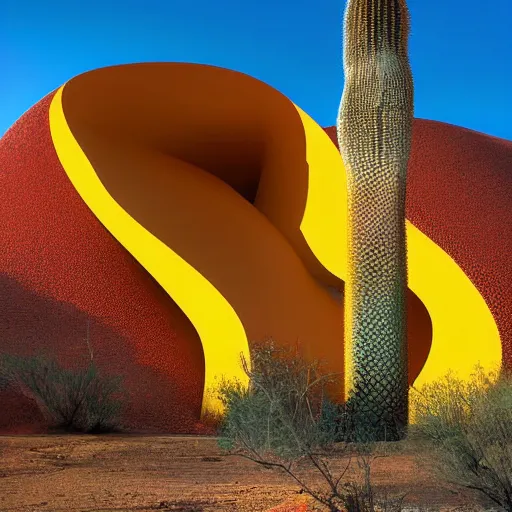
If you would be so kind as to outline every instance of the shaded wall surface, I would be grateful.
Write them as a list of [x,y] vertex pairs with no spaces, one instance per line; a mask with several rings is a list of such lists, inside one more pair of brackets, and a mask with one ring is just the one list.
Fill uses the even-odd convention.
[[[110,195],[133,217],[200,271],[228,300],[242,320],[251,343],[273,335],[280,343],[293,344],[300,337],[306,357],[327,359],[329,371],[343,370],[343,305],[328,292],[328,285],[343,291],[343,283],[321,266],[308,248],[299,230],[307,191],[308,172],[302,126],[290,101],[255,79],[230,79],[231,73],[209,74],[210,87],[205,91],[201,75],[167,70],[161,65],[111,67],[76,77],[66,85],[62,101],[70,127]],[[189,433],[196,430],[201,406],[205,364],[201,342],[191,322],[146,271],[94,216],[68,179],[54,151],[48,123],[51,94],[26,113],[0,141],[1,188],[0,193],[0,350],[29,355],[42,346],[49,348],[67,366],[84,363],[88,355],[85,337],[88,321],[96,362],[106,372],[123,375],[130,399],[123,422],[131,429]],[[511,365],[510,334],[510,265],[503,256],[511,237],[498,236],[497,217],[510,232],[510,175],[505,172],[512,153],[509,143],[442,124],[416,120],[408,184],[408,218],[456,259],[486,299],[497,320],[504,342],[504,362]],[[423,367],[429,351],[432,328],[427,311],[415,295],[409,292],[409,379],[411,383]],[[0,430],[23,432],[45,427],[33,404],[11,390],[0,390]],[[469,183],[458,176],[464,167],[471,176]],[[469,215],[472,228],[461,227]],[[475,243],[485,236],[490,245]],[[485,269],[492,263],[497,272]]]

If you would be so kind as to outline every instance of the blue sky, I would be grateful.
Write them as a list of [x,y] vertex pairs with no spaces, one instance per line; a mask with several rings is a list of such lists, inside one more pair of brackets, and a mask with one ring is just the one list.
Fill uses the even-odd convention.
[[[255,2],[240,0],[47,0],[0,0],[0,136],[29,108],[46,94],[77,74],[99,67],[124,63],[154,61],[174,61],[212,64],[244,72],[265,81],[285,94],[323,126],[334,124],[343,87],[342,52],[342,22],[345,0],[259,0]],[[496,136],[512,140],[512,29],[512,0],[494,0],[483,3],[472,0],[407,0],[413,21],[410,42],[410,57],[415,83],[415,117],[444,121]]]

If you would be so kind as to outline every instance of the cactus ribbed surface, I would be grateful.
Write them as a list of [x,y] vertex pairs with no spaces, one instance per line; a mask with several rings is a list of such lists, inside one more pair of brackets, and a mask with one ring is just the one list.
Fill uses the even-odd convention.
[[345,15],[344,40],[344,62],[345,84],[337,122],[339,145],[347,173],[348,195],[348,268],[345,292],[345,397],[352,406],[356,423],[370,428],[374,439],[400,439],[408,420],[408,395],[406,317],[407,272],[405,226],[406,173],[410,150],[413,113],[413,82],[407,52],[409,21],[405,0],[348,0]]

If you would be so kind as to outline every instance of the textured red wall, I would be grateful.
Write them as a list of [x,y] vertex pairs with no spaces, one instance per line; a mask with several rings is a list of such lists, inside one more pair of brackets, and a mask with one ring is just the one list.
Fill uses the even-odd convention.
[[[150,276],[96,219],[74,189],[58,161],[49,133],[48,110],[53,95],[49,95],[26,113],[0,141],[0,336],[2,351],[21,354],[33,354],[37,347],[45,347],[57,354],[61,363],[67,366],[87,362],[86,319],[90,319],[90,339],[99,368],[112,373],[125,375],[125,388],[130,397],[129,414],[124,420],[132,430],[141,429],[192,433],[200,411],[204,378],[204,362],[200,340],[188,320]],[[43,429],[42,419],[30,401],[13,396],[12,390],[0,390],[0,432],[22,432]],[[18,407],[11,407],[18,400]]]
[[[453,258],[484,297],[496,321],[503,344],[503,364],[512,370],[512,142],[500,139],[459,127],[429,120],[414,119],[412,149],[408,167],[406,217],[418,228]],[[324,129],[337,146],[335,126]]]

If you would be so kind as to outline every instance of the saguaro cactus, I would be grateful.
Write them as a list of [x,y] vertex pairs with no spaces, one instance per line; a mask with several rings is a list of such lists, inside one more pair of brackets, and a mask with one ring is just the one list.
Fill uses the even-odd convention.
[[349,256],[345,295],[345,397],[353,412],[356,425],[368,427],[374,440],[396,440],[402,437],[408,421],[408,395],[406,317],[407,267],[406,257],[405,212],[406,173],[410,150],[413,113],[413,82],[407,52],[409,17],[405,0],[347,0],[344,33],[344,63],[345,83],[337,123],[340,150],[347,170],[348,192],[348,230]]

